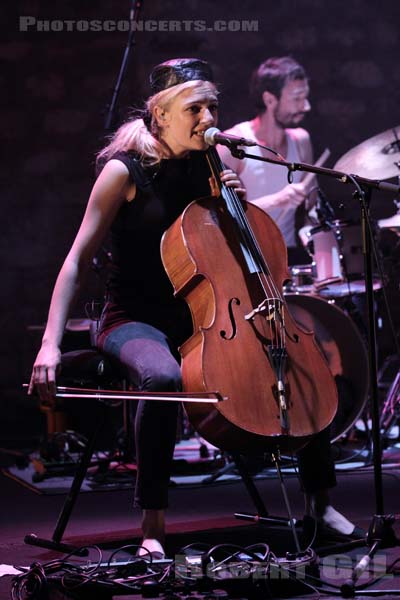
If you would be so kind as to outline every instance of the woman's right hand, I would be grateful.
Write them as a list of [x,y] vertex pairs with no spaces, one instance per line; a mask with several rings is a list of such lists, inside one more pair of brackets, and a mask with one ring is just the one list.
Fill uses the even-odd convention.
[[36,389],[41,401],[49,404],[53,402],[56,394],[56,376],[60,366],[61,360],[61,350],[56,346],[52,346],[45,344],[43,344],[38,354],[34,364],[28,390],[28,394],[32,394],[35,387]]

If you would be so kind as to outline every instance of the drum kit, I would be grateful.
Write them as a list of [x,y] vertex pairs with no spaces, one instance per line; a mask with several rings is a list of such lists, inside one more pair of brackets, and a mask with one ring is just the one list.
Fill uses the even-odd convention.
[[[285,287],[285,295],[290,311],[298,322],[306,328],[313,331],[337,381],[347,381],[349,394],[341,394],[339,388],[339,405],[338,414],[333,425],[332,440],[336,440],[348,432],[363,413],[368,399],[368,360],[364,336],[345,308],[350,302],[362,306],[365,290],[363,245],[361,224],[351,220],[336,219],[332,208],[323,196],[324,207],[318,211],[319,220],[315,225],[303,227],[298,234],[311,260],[311,264],[290,266],[291,279]],[[382,180],[400,176],[400,141],[395,128],[370,138],[349,151],[336,162],[335,170],[373,179]],[[400,236],[400,202],[395,201],[398,210],[393,216],[377,221],[376,233],[390,230]],[[380,273],[373,281],[374,292],[380,290],[384,284]],[[400,403],[400,394],[395,402]]]

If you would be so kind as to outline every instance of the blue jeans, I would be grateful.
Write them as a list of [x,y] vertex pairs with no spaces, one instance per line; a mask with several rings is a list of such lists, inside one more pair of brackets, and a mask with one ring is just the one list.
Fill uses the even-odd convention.
[[[168,487],[176,438],[178,402],[140,401],[136,412],[135,425],[136,456],[138,469],[135,492],[135,505],[144,509],[162,509],[168,507]],[[125,375],[137,390],[158,391],[179,391],[181,387],[181,373],[179,365],[172,353],[167,336],[156,328],[142,322],[128,322],[111,329],[108,334],[106,329],[102,331],[98,345],[101,351],[115,359],[121,364]],[[329,428],[314,436],[307,446],[298,452],[299,473],[304,491],[313,493],[319,490],[334,487],[336,483],[334,464],[330,445]]]
[[[135,492],[135,505],[143,509],[165,509],[168,505],[168,488],[177,428],[178,403],[148,400],[140,400],[138,404],[135,421],[135,436],[137,467],[137,476]],[[98,343],[100,350],[119,362],[122,367],[124,374],[138,391],[179,391],[181,387],[181,373],[179,365],[173,355],[166,335],[150,325],[139,322],[127,322],[107,331],[103,330]]]

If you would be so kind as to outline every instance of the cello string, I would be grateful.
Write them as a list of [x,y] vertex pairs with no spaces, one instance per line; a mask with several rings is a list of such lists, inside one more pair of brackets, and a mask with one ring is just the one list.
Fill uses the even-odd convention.
[[[236,192],[231,187],[223,186],[228,195],[237,215],[241,231],[246,234],[253,248],[253,255],[257,257],[257,262],[263,274],[267,277],[266,272],[271,273],[264,255],[262,253],[257,240],[245,214],[241,203]],[[210,156],[212,160],[214,168],[214,174],[219,180],[219,171],[224,169],[220,160],[219,156],[214,148],[209,148]],[[272,284],[268,282],[268,287],[272,296],[274,295],[281,300],[282,299],[273,279],[269,274]]]
[[[260,261],[261,253],[257,253],[257,249],[254,236],[251,236],[250,226],[245,216],[239,199],[235,191],[225,185],[221,182],[219,174],[224,168],[219,156],[214,148],[209,148],[208,153],[211,163],[210,165],[214,176],[220,184],[221,188],[221,192],[226,204],[234,210],[230,211],[232,218],[236,220],[242,238],[251,251],[251,246],[253,246],[251,254],[255,265],[257,264],[259,270],[263,271],[268,267]],[[257,269],[257,273],[259,276],[259,272]]]
[[[231,214],[233,208],[233,214],[239,227],[240,232],[245,241],[248,248],[250,241],[250,254],[253,258],[253,262],[257,263],[261,273],[257,269],[257,276],[263,291],[266,298],[268,313],[267,320],[269,321],[270,337],[273,346],[280,347],[284,347],[284,333],[282,330],[282,322],[281,313],[282,299],[273,279],[271,275],[267,275],[266,271],[271,272],[263,255],[245,214],[241,203],[235,191],[228,187],[223,185],[219,177],[219,172],[224,169],[215,149],[210,148],[208,154],[210,161],[210,165],[214,176],[220,184],[223,197],[228,209],[231,207]],[[261,279],[263,274],[265,282]]]
[[[222,190],[226,193],[225,202],[229,202],[232,207],[242,236],[246,235],[249,239],[252,249],[251,255],[257,259],[256,261],[261,271],[257,271],[257,275],[261,286],[264,292],[268,306],[268,313],[272,306],[272,318],[268,318],[270,325],[271,335],[271,339],[279,339],[276,343],[277,346],[284,346],[283,316],[281,310],[283,303],[280,293],[271,275],[267,275],[265,271],[270,272],[267,262],[261,251],[257,240],[251,228],[241,203],[235,191],[228,187],[223,185],[219,177],[219,172],[224,168],[215,149],[210,148],[208,153],[211,163],[211,167],[214,175],[220,183]],[[272,320],[275,325],[275,332],[272,336]],[[262,278],[262,274],[265,279],[265,284]],[[279,315],[277,319],[275,315]]]
[[266,298],[268,315],[266,320],[268,321],[270,333],[270,337],[272,345],[278,347],[284,347],[285,333],[283,329],[283,319],[282,310],[283,302],[279,291],[272,277],[266,260],[262,253],[257,240],[251,228],[239,198],[236,192],[222,183],[219,176],[220,171],[224,169],[219,156],[214,148],[210,148],[207,154],[209,159],[211,169],[214,176],[220,184],[222,195],[229,211],[237,223],[244,242],[249,249],[254,263],[258,265],[256,273],[263,291]]

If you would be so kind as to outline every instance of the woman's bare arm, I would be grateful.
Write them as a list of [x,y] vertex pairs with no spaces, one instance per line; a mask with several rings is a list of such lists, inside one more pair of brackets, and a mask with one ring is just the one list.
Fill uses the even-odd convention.
[[124,164],[117,160],[112,160],[105,165],[92,190],[82,222],[77,235],[58,275],[51,299],[47,323],[43,338],[41,347],[34,364],[28,394],[36,387],[42,401],[49,401],[54,396],[56,373],[61,357],[60,347],[67,318],[76,297],[84,280],[94,255],[105,236],[118,210],[127,197],[132,197],[132,184],[130,184],[128,170]]

